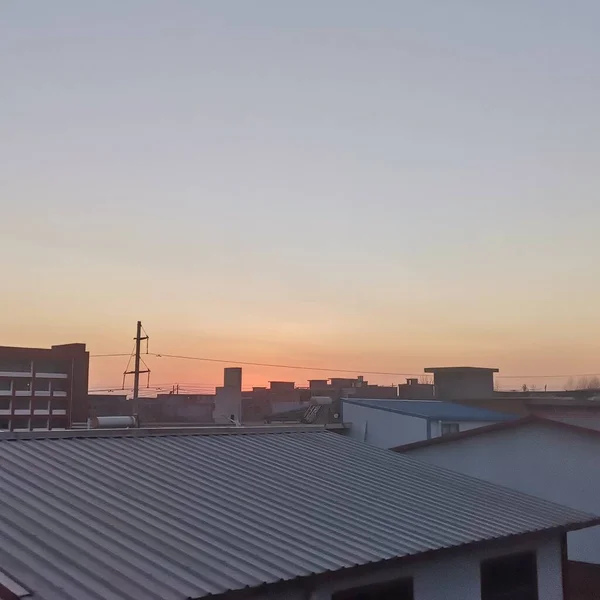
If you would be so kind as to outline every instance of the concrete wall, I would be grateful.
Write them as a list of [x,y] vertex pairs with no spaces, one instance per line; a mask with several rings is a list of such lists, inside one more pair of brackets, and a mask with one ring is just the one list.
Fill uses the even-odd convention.
[[401,399],[426,400],[433,400],[435,395],[433,384],[412,383],[412,384],[407,383],[398,385],[398,397]]
[[487,398],[493,396],[493,373],[488,371],[474,372],[464,372],[438,371],[434,376],[435,395],[437,399],[446,400],[477,398]]
[[365,442],[378,447],[387,448],[422,440],[427,439],[427,420],[419,417],[414,417],[358,405],[347,402],[342,402],[342,418],[345,423],[351,423],[351,427],[347,434],[354,439]]
[[[330,583],[320,585],[307,597],[313,600],[330,600],[333,593],[347,589],[384,582],[405,577],[413,577],[415,600],[481,600],[480,579],[480,564],[482,560],[506,554],[533,550],[537,551],[539,600],[563,600],[561,550],[559,538],[555,536],[527,544],[519,543],[501,543],[482,550],[465,551],[451,556],[430,557],[427,561],[415,563],[404,567],[393,567],[360,577],[352,577],[351,572],[341,581],[337,581],[332,577]],[[264,599],[273,597],[266,593]]]
[[218,387],[216,390],[213,415],[214,423],[221,424],[227,424],[231,425],[230,417],[233,416],[234,420],[241,421],[242,417],[242,404],[241,391],[232,387]]
[[275,415],[280,413],[308,408],[310,405],[310,401],[304,402],[276,402],[271,402],[271,414]]
[[238,367],[229,367],[224,369],[224,387],[228,387],[237,389],[241,390],[242,386],[242,368]]
[[[564,430],[544,425],[534,424],[528,426],[505,430],[417,449],[406,452],[411,457],[467,474],[577,509],[600,515],[600,437]],[[570,560],[600,563],[600,527],[596,527],[568,534],[568,552]]]

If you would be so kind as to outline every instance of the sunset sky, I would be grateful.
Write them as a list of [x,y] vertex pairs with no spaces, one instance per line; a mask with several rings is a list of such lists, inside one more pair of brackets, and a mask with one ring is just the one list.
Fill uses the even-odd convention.
[[[509,0],[501,2],[466,0],[252,0],[157,1],[145,0],[0,2],[0,177],[2,280],[0,287],[0,345],[35,346],[84,341],[93,354],[130,352],[137,319],[143,320],[153,352],[230,360],[419,374],[424,367],[462,364],[499,367],[502,375],[557,375],[536,383],[561,388],[568,375],[600,372],[600,239],[600,3],[596,0]],[[223,364],[150,357],[153,386],[220,384]],[[91,388],[119,386],[127,357],[92,358]],[[303,381],[326,373],[245,367],[244,386],[259,385],[270,379]],[[373,382],[398,383],[399,376],[365,376]],[[505,388],[534,379],[500,379]]]

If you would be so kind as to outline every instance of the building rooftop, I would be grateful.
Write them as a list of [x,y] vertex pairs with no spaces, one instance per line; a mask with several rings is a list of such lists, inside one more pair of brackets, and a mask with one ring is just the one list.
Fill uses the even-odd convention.
[[456,373],[463,373],[482,372],[495,373],[500,372],[498,368],[477,367],[461,366],[456,367],[429,367],[424,369],[424,373],[432,373],[434,374],[438,372],[449,373],[455,372]]
[[599,518],[421,462],[311,426],[294,428],[219,429],[36,432],[0,435],[0,503],[3,512],[0,533],[0,564],[6,576],[28,590],[39,600],[190,600],[302,577],[326,575],[332,571],[545,530],[564,531],[600,524]]
[[351,399],[343,399],[343,402],[391,412],[434,420],[451,421],[488,421],[492,422],[499,421],[511,421],[518,417],[505,413],[443,401],[427,400],[393,400],[359,399]]

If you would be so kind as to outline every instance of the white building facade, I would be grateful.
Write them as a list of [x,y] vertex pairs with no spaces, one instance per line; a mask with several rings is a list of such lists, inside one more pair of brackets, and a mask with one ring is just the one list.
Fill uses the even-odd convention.
[[[535,576],[536,596],[518,596],[525,599],[564,600],[563,572],[560,537],[547,536],[534,541],[526,542],[516,540],[510,543],[502,543],[483,549],[466,549],[459,553],[429,557],[405,566],[398,566],[357,576],[347,573],[343,581],[332,580],[318,585],[309,596],[311,600],[353,600],[357,598],[407,600],[493,600],[511,596],[482,593],[482,571],[488,561],[512,556],[523,557],[529,554],[535,557],[536,571]],[[386,584],[392,586],[395,581],[409,583],[412,593],[387,595]],[[274,597],[265,593],[265,599]],[[297,594],[298,599],[308,597]]]
[[[530,417],[509,425],[480,431],[475,435],[458,436],[441,441],[434,440],[429,444],[425,443],[397,449],[410,457],[507,487],[579,510],[600,513],[600,432]],[[573,532],[568,535],[568,556],[570,560],[600,564],[600,526],[581,531]]]
[[347,436],[381,448],[389,448],[481,427],[497,422],[513,421],[516,417],[502,413],[440,401],[430,401],[350,399],[342,399],[342,421],[349,425]]

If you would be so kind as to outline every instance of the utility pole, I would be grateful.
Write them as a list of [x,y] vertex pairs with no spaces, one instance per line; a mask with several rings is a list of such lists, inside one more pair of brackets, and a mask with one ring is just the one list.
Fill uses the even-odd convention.
[[140,374],[145,373],[150,373],[149,368],[144,364],[147,369],[140,371],[140,363],[143,362],[141,358],[141,341],[148,341],[149,338],[147,334],[142,337],[142,331],[143,329],[141,321],[138,321],[137,324],[135,342],[135,348],[134,371],[125,371],[124,375],[134,374],[133,401],[134,414],[138,414],[139,410],[139,384]]

